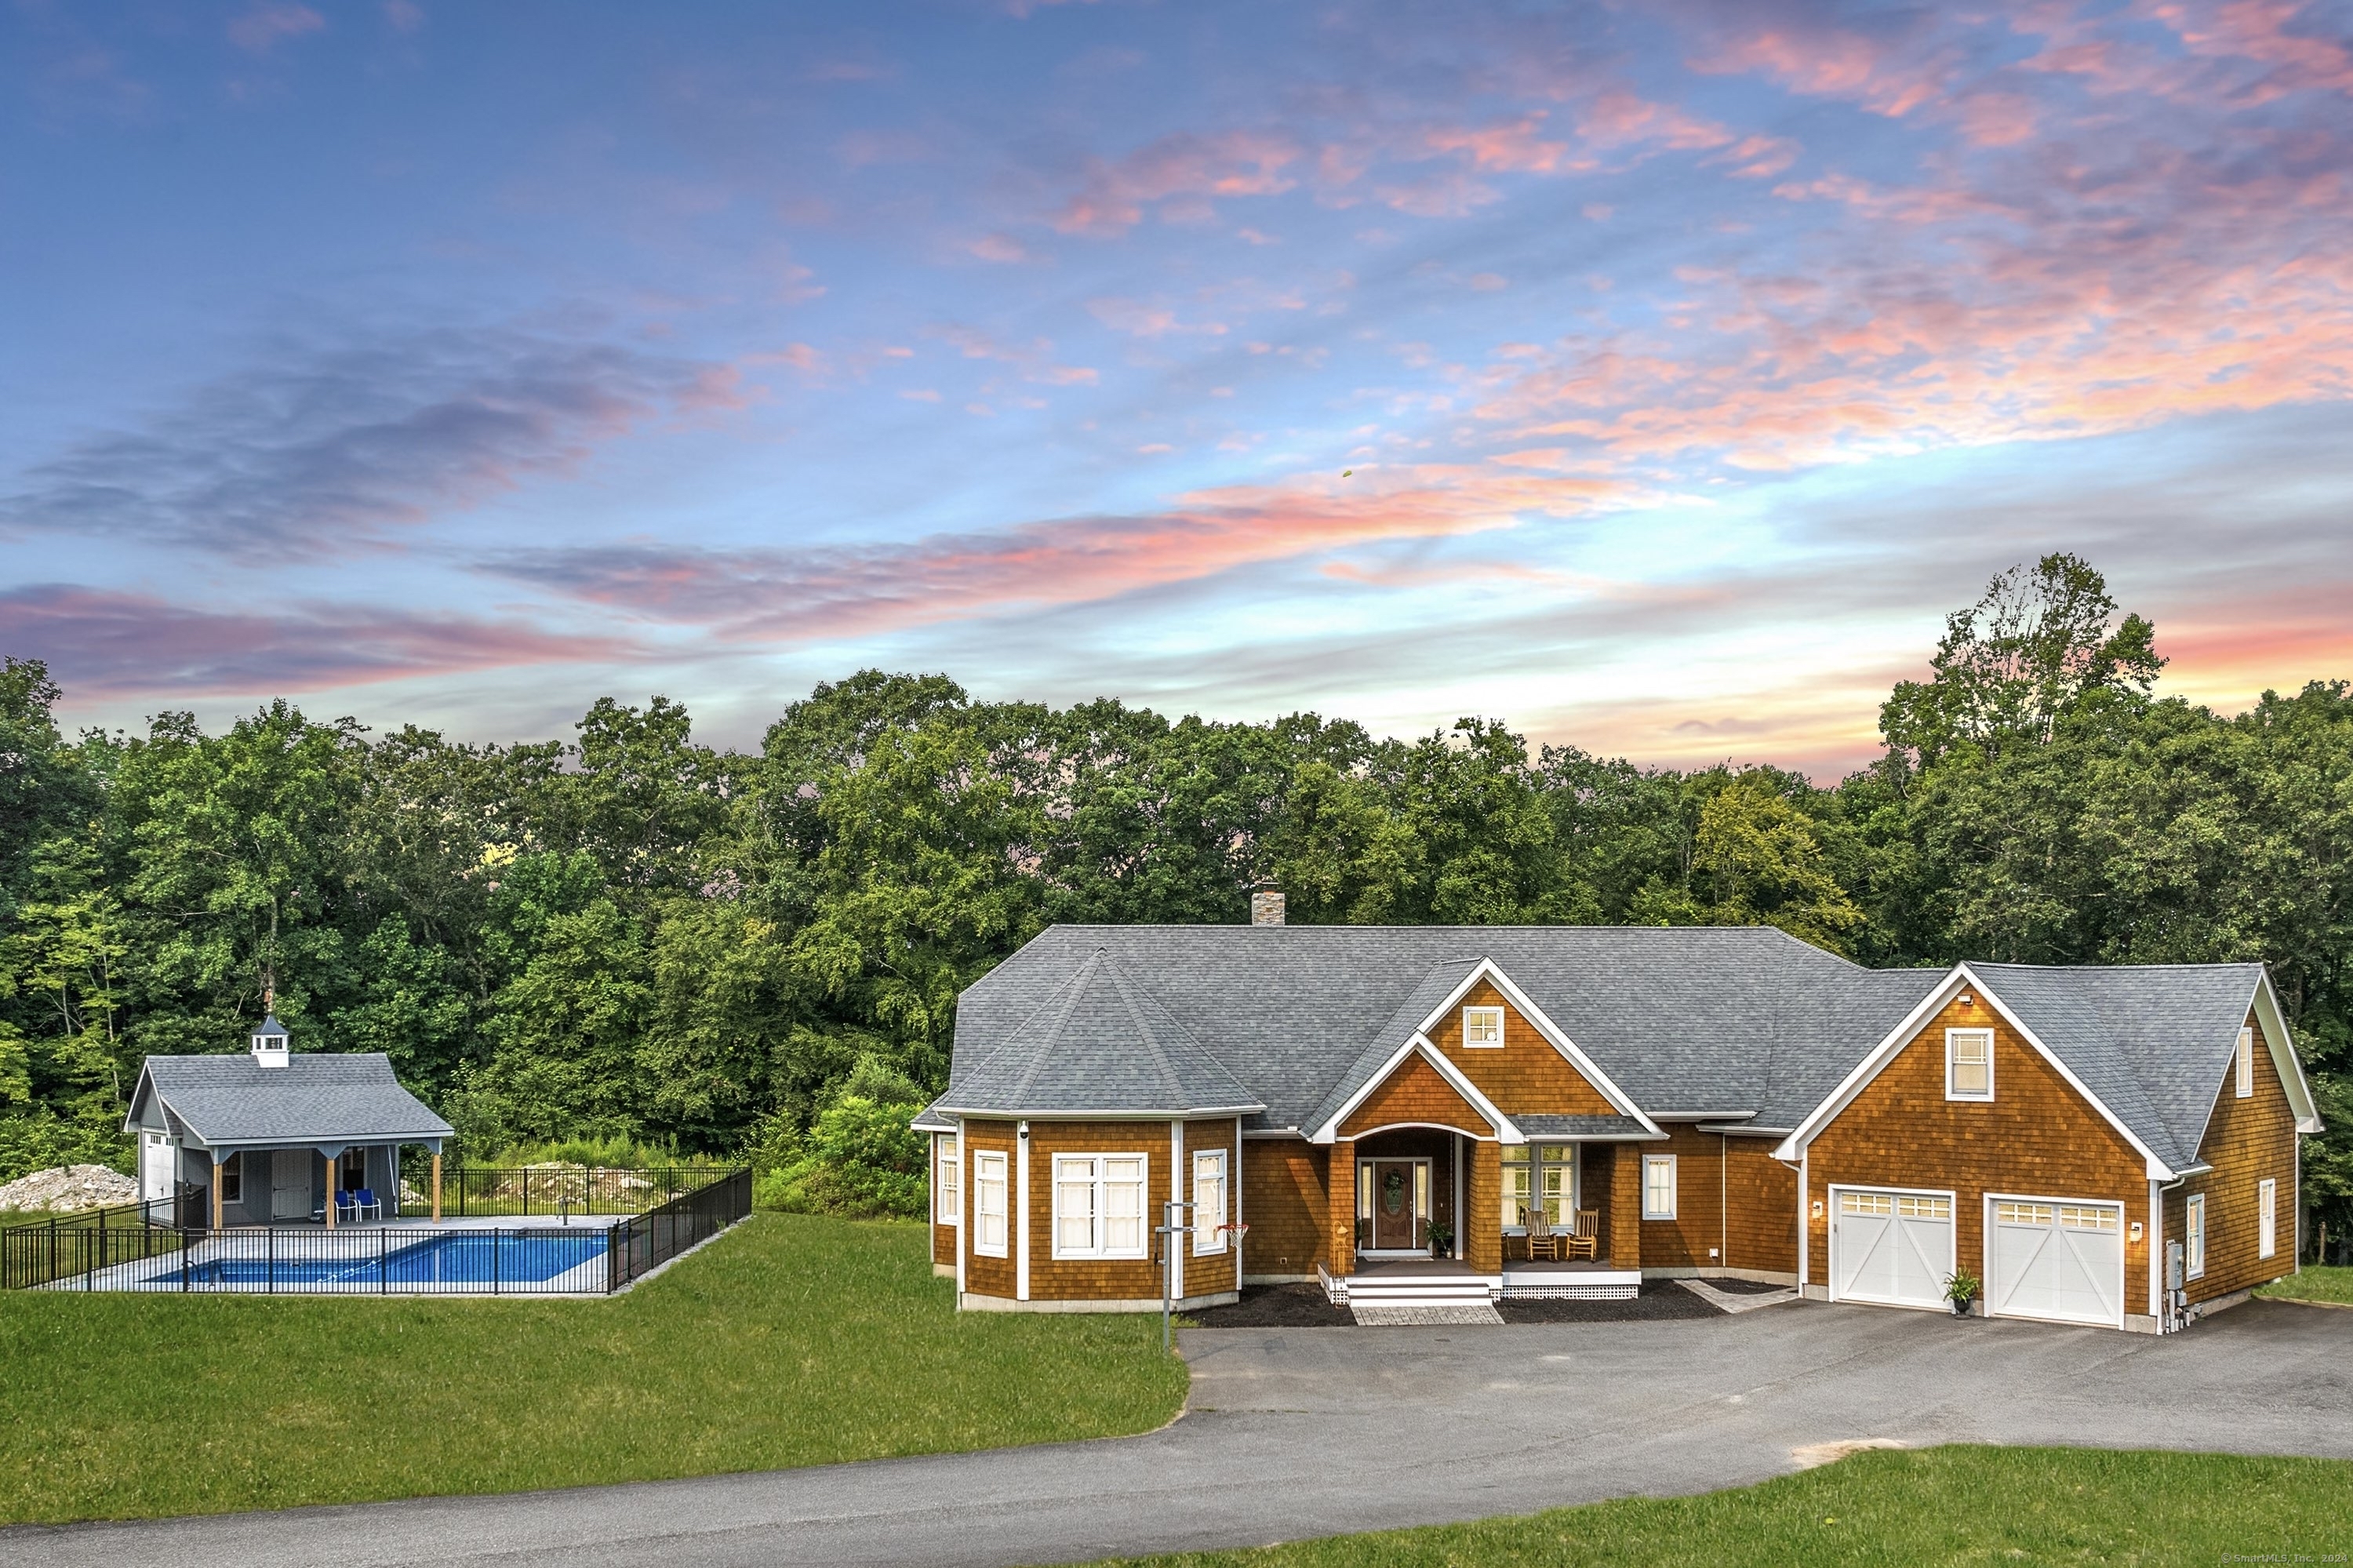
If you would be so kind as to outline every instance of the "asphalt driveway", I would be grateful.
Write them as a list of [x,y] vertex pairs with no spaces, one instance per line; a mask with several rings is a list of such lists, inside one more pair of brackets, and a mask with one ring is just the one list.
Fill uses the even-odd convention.
[[1796,1447],[1864,1438],[2162,1447],[2353,1457],[2353,1313],[2254,1302],[2168,1339],[1799,1302],[1731,1317],[1678,1321],[1461,1329],[1192,1330],[1184,1339],[1195,1375],[1189,1414],[1164,1431],[1136,1438],[548,1493],[438,1499],[111,1526],[0,1531],[0,1560],[26,1563],[307,1568],[421,1563],[723,1565],[823,1563],[1018,1564],[1232,1545],[1509,1513],[1631,1494],[1694,1493],[1787,1472]]

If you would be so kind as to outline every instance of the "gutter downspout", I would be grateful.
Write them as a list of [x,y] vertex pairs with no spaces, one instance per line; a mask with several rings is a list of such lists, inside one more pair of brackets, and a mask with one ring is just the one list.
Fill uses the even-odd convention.
[[2161,1307],[2157,1315],[2159,1335],[2176,1331],[2185,1324],[2175,1321],[2177,1308],[2163,1288],[2162,1252],[2165,1246],[2162,1220],[2162,1194],[2181,1188],[2189,1178],[2184,1174],[2168,1182],[2150,1181],[2153,1233],[2151,1239],[2151,1270],[2154,1291],[2153,1303]]

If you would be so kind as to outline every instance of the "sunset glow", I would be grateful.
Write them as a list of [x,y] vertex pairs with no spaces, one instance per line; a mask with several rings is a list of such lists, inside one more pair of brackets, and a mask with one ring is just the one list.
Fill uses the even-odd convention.
[[969,4],[846,7],[237,4],[153,11],[32,2],[0,16],[0,288],[14,306],[0,372],[0,652],[47,659],[81,724],[192,706],[212,724],[280,694],[313,711],[498,739],[557,735],[596,695],[683,700],[710,740],[748,746],[786,701],[860,666],[947,671],[980,695],[1126,701],[1231,719],[1309,708],[1409,735],[1471,715],[1640,761],[1773,760],[1831,776],[1872,754],[1878,701],[1926,664],[1945,617],[2012,561],[2073,550],[2158,626],[2166,691],[2235,712],[2263,691],[2353,669],[2353,10],[2287,0],[1953,7],[1684,3],[1526,14],[1485,7]]

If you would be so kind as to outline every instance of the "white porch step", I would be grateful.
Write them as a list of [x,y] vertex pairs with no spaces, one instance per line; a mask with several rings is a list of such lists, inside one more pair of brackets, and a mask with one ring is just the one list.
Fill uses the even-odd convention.
[[1363,1303],[1387,1305],[1457,1305],[1491,1303],[1496,1291],[1493,1282],[1482,1277],[1428,1277],[1385,1280],[1377,1277],[1355,1277],[1345,1283],[1345,1298],[1350,1304]]
[[1474,1303],[1409,1304],[1351,1302],[1350,1310],[1358,1327],[1503,1326],[1504,1319],[1492,1303],[1482,1300]]

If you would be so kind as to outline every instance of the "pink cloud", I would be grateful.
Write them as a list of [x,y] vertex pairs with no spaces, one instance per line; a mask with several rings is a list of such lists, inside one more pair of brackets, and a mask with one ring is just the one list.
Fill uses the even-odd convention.
[[554,634],[513,620],[495,621],[357,605],[269,602],[269,609],[247,611],[199,609],[149,595],[60,585],[38,585],[0,592],[0,641],[21,656],[41,657],[76,700],[96,695],[268,695],[501,668],[641,656],[643,651],[622,638]]
[[498,569],[541,588],[657,620],[702,625],[728,637],[797,641],[858,636],[1030,607],[1092,602],[1144,588],[1377,541],[1443,537],[1510,527],[1529,514],[1571,515],[1626,503],[1638,491],[1616,478],[1504,473],[1441,466],[1398,471],[1390,487],[1323,481],[1269,486],[1232,486],[1180,495],[1162,513],[1032,523],[997,533],[940,535],[896,545],[796,551],[702,551],[649,544],[515,556]]
[[1234,130],[1207,136],[1186,133],[1166,136],[1118,160],[1091,160],[1082,187],[1050,221],[1061,232],[1098,237],[1120,235],[1142,221],[1145,206],[1162,202],[1176,207],[1178,216],[1196,217],[1215,198],[1277,195],[1293,188],[1295,181],[1283,172],[1303,156],[1301,148],[1285,135]]

